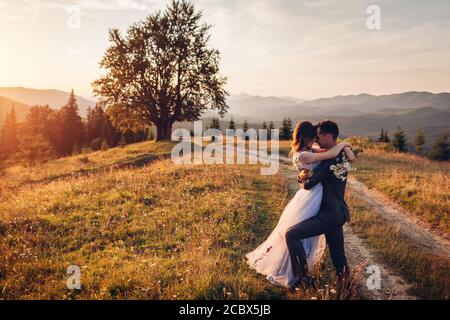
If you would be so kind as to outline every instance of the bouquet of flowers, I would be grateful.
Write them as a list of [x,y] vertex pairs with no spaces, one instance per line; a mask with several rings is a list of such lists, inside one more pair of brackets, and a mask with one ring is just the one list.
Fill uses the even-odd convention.
[[338,179],[344,181],[347,179],[347,175],[349,171],[353,171],[357,169],[352,167],[350,161],[343,155],[342,155],[337,164],[333,165],[330,166],[330,169]]

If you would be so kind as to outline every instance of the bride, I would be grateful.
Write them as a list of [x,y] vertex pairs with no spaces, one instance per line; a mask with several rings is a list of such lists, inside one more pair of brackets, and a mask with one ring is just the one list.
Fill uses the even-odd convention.
[[[275,228],[267,239],[253,251],[246,255],[248,265],[265,276],[272,283],[288,288],[293,287],[297,280],[292,271],[289,252],[286,244],[285,233],[290,227],[310,218],[316,215],[319,211],[322,200],[322,184],[318,183],[313,189],[309,190],[300,189],[285,208]],[[326,151],[313,148],[316,134],[316,128],[309,122],[303,122],[296,125],[293,134],[293,141],[291,145],[291,151],[289,155],[298,171],[312,171],[318,166],[321,161],[334,158],[344,151],[349,158],[353,160],[354,156],[350,149],[351,145],[349,143],[343,142]],[[325,251],[326,244],[325,235],[302,240],[307,257],[307,262],[309,270],[320,261]]]

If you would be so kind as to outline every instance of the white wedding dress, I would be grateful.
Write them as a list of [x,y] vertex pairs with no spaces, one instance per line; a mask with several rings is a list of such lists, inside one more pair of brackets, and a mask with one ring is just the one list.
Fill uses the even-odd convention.
[[[295,284],[297,280],[292,271],[291,261],[285,238],[285,234],[289,228],[316,215],[319,211],[321,205],[323,188],[321,182],[312,189],[308,190],[300,189],[295,195],[285,208],[281,216],[277,225],[265,242],[246,256],[249,266],[265,276],[270,282],[284,287],[289,288]],[[302,240],[307,258],[308,268],[310,270],[320,261],[325,251],[326,245],[325,235]],[[301,152],[294,155],[293,161],[298,170],[304,169],[313,170],[320,164],[305,164],[301,162]]]

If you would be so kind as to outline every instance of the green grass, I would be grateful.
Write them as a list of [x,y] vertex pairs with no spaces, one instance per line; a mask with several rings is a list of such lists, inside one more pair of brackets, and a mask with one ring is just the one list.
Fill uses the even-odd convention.
[[[18,165],[8,169],[6,175],[0,178],[0,238],[0,299],[313,299],[338,299],[331,289],[335,286],[332,266],[329,258],[314,272],[320,283],[318,290],[290,294],[286,290],[271,284],[247,266],[244,256],[258,246],[270,234],[289,198],[286,178],[281,175],[261,176],[259,166],[244,165],[176,166],[169,160],[158,160],[160,156],[169,152],[174,144],[148,142],[106,151],[54,160],[28,174],[28,169]],[[82,291],[71,291],[66,288],[67,268],[71,265],[80,265]]]
[[[117,170],[23,187],[12,197],[0,204],[0,233],[2,238],[0,264],[0,297],[8,299],[61,299],[76,298],[99,299],[224,299],[284,298],[285,292],[263,280],[245,265],[242,257],[256,246],[271,229],[286,201],[286,186],[282,176],[262,177],[257,166],[204,166],[176,167],[169,161],[160,161],[143,168]],[[67,266],[80,265],[82,272],[82,290],[76,294],[65,287]]]
[[411,241],[402,234],[397,226],[393,225],[377,214],[371,211],[367,205],[350,194],[346,196],[352,213],[351,228],[368,243],[383,260],[386,263],[403,276],[414,285],[412,293],[425,299],[449,299],[450,289],[450,262],[448,259],[434,255],[423,249],[419,248]]

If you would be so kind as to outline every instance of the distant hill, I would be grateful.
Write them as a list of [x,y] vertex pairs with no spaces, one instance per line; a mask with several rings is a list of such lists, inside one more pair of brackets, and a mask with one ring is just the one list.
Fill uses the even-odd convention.
[[[432,140],[442,130],[450,130],[450,93],[435,94],[427,92],[406,92],[404,93],[378,96],[366,94],[332,97],[306,101],[300,98],[286,96],[282,97],[269,96],[271,97],[254,96],[244,93],[230,95],[227,101],[230,107],[229,111],[221,121],[222,128],[226,129],[231,118],[233,118],[239,128],[246,119],[251,127],[259,128],[264,121],[268,122],[274,121],[276,127],[280,127],[281,120],[286,117],[292,118],[294,122],[309,120],[315,122],[328,118],[338,122],[343,136],[356,135],[369,135],[376,136],[382,128],[392,133],[399,124],[408,131],[408,135],[411,140],[415,128],[423,128]],[[0,88],[0,121],[14,102],[19,120],[23,119],[31,106],[36,104],[43,105],[48,104],[53,108],[58,109],[67,102],[70,93],[57,90],[40,90],[24,88]],[[77,97],[80,108],[80,114],[85,117],[87,108],[96,104],[81,97]],[[218,117],[217,112],[208,111],[202,117],[206,127],[210,122],[212,117]],[[176,125],[176,127],[185,126],[190,128],[191,126],[185,123]]]
[[[391,136],[397,126],[401,126],[406,130],[409,142],[412,142],[416,128],[423,128],[428,138],[428,143],[433,142],[442,131],[448,131],[450,134],[450,110],[443,110],[427,107],[398,111],[393,110],[355,116],[330,116],[326,118],[334,121],[339,124],[342,138],[354,135],[378,137],[381,129],[386,129]],[[307,118],[300,117],[294,118],[294,122],[309,120],[315,122],[324,119],[324,117],[317,117]]]
[[[325,119],[330,119],[339,123],[343,136],[358,135],[366,136],[370,135],[377,136],[382,128],[392,133],[398,125],[405,127],[411,142],[416,128],[423,128],[429,137],[429,141],[433,140],[441,131],[446,130],[450,131],[450,93],[433,94],[426,92],[406,92],[406,93],[378,96],[366,94],[343,96],[306,101],[300,104],[286,98],[270,97],[256,97],[243,94],[229,97],[230,113],[225,117],[223,125],[226,129],[227,123],[232,116],[239,125],[245,118],[251,124],[255,124],[257,129],[263,121],[274,121],[276,127],[280,127],[282,118],[289,117],[295,122],[307,120],[314,122]],[[204,117],[208,120],[213,114],[209,113]]]
[[0,96],[0,125],[1,125],[5,118],[7,113],[10,111],[12,106],[14,105],[18,121],[20,121],[24,120],[28,112],[31,107],[28,105]]
[[[30,106],[37,105],[48,105],[52,108],[56,109],[60,109],[68,100],[70,93],[58,90],[42,90],[19,87],[2,87],[0,90],[0,96],[17,101]],[[81,97],[77,96],[77,100],[79,107],[81,116],[85,116],[87,113],[87,108],[95,106],[95,102],[85,99]]]
[[[252,96],[245,93],[239,94],[231,94],[228,98],[227,102],[230,108],[227,114],[225,115],[224,120],[228,121],[231,117],[238,122],[242,122],[246,119],[253,121],[262,121],[266,120],[274,114],[275,114],[280,110],[284,110],[287,108],[298,106],[299,103],[305,101],[304,99],[291,97],[276,97],[272,96],[268,97],[256,96]],[[204,114],[202,118],[209,118],[218,116],[217,112],[208,111]]]
[[[243,93],[236,95],[231,95],[227,101],[230,107],[229,111],[225,119],[232,117],[238,121],[245,119],[252,121],[268,121],[272,120],[276,121],[281,120],[286,117],[294,118],[305,117],[320,117],[343,116],[347,117],[360,116],[366,114],[378,113],[401,112],[401,110],[412,110],[425,107],[430,107],[442,110],[450,110],[450,93],[445,93],[435,94],[427,92],[408,92],[404,93],[378,96],[367,94],[341,96],[305,101],[304,99],[292,97],[269,97],[253,96]],[[217,115],[217,113],[209,112],[204,117],[211,117]]]
[[405,93],[377,96],[366,94],[343,96],[339,96],[331,98],[324,98],[306,102],[301,105],[305,107],[329,109],[327,108],[339,109],[352,108],[360,111],[369,112],[379,111],[383,109],[392,108],[407,109],[423,107],[427,106],[439,109],[450,109],[450,93],[445,93],[435,94],[427,92],[405,92]]

